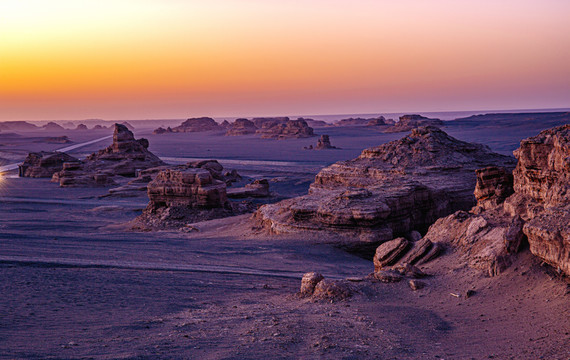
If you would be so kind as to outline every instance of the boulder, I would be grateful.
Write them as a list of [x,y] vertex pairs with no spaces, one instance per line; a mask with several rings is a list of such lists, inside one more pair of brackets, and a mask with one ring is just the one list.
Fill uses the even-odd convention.
[[344,300],[352,296],[353,291],[347,283],[342,281],[336,280],[332,280],[324,279],[319,281],[315,287],[313,294],[313,299],[335,301]]
[[405,238],[401,237],[390,241],[381,244],[376,250],[373,260],[375,272],[385,267],[393,264],[406,252],[409,242]]
[[45,177],[50,178],[56,173],[62,170],[65,162],[77,162],[77,159],[65,153],[57,152],[33,152],[28,154],[23,163],[19,167],[19,177],[26,177],[41,178]]
[[312,296],[315,290],[316,285],[322,280],[324,279],[323,275],[317,272],[310,272],[303,275],[301,284],[300,295],[304,297]]

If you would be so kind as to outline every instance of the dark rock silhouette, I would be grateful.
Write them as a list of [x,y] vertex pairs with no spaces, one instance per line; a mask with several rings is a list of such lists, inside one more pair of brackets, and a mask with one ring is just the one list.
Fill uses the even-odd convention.
[[63,164],[67,162],[75,162],[79,160],[65,153],[57,152],[31,152],[19,167],[19,177],[31,177],[36,178],[45,177],[49,178],[53,176],[53,174],[62,170],[63,168]]

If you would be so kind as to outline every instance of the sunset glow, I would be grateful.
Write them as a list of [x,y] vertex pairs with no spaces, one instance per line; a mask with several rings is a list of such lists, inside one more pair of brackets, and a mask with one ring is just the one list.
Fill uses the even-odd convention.
[[78,119],[92,117],[112,119],[161,118],[183,118],[196,115],[227,116],[314,114],[485,109],[550,108],[570,106],[570,2],[565,0],[531,1],[429,1],[315,0],[311,1],[211,0],[207,1],[153,0],[1,0],[0,5],[0,120]]

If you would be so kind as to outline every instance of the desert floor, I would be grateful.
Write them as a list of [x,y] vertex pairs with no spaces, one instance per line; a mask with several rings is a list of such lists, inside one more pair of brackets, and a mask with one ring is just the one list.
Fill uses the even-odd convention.
[[[11,174],[0,181],[0,359],[90,358],[101,359],[257,359],[261,358],[344,359],[570,359],[570,288],[567,280],[541,264],[524,249],[509,270],[492,279],[466,267],[459,254],[449,253],[423,267],[430,276],[424,289],[412,291],[406,282],[389,284],[353,281],[354,297],[336,302],[301,299],[296,295],[303,272],[318,271],[330,279],[363,278],[374,270],[371,261],[338,249],[330,239],[308,235],[269,235],[255,230],[248,215],[197,223],[197,232],[132,232],[125,225],[139,214],[148,201],[145,192],[130,198],[102,197],[109,189],[64,189],[46,179],[17,178]],[[225,137],[220,134],[185,134],[153,135],[143,128],[134,135],[150,139],[150,150],[172,164],[196,158],[212,158],[250,178],[269,178],[275,200],[305,193],[320,168],[339,160],[354,158],[365,148],[401,137],[406,134],[384,134],[362,127],[316,129],[317,134],[330,134],[332,144],[343,149],[311,152],[302,148],[316,142],[316,138],[278,141],[257,139],[253,136]],[[507,132],[487,127],[449,126],[443,129],[463,140],[483,142],[495,150],[509,155],[521,139],[538,133],[535,128],[520,127]],[[43,134],[0,134],[0,157],[7,163],[21,161],[28,151],[51,150],[67,146],[42,142]],[[68,135],[76,144],[107,136],[108,132],[78,134],[72,131]],[[69,154],[82,156],[108,145],[110,139],[74,150]],[[467,289],[476,293],[465,299]]]

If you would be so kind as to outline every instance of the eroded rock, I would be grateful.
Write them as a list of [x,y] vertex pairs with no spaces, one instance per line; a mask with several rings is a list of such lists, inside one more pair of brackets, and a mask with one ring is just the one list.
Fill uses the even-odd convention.
[[44,178],[42,177],[51,178],[56,173],[62,170],[65,162],[76,162],[79,160],[65,153],[57,152],[33,152],[28,154],[23,163],[19,167],[19,176],[21,177]]
[[302,278],[301,284],[300,295],[305,297],[313,295],[316,286],[320,281],[324,279],[323,275],[317,272],[310,272],[304,274]]
[[405,132],[409,131],[415,128],[426,126],[433,126],[438,127],[444,125],[444,122],[439,119],[432,119],[419,115],[404,115],[399,118],[399,121],[385,130],[386,133]]

